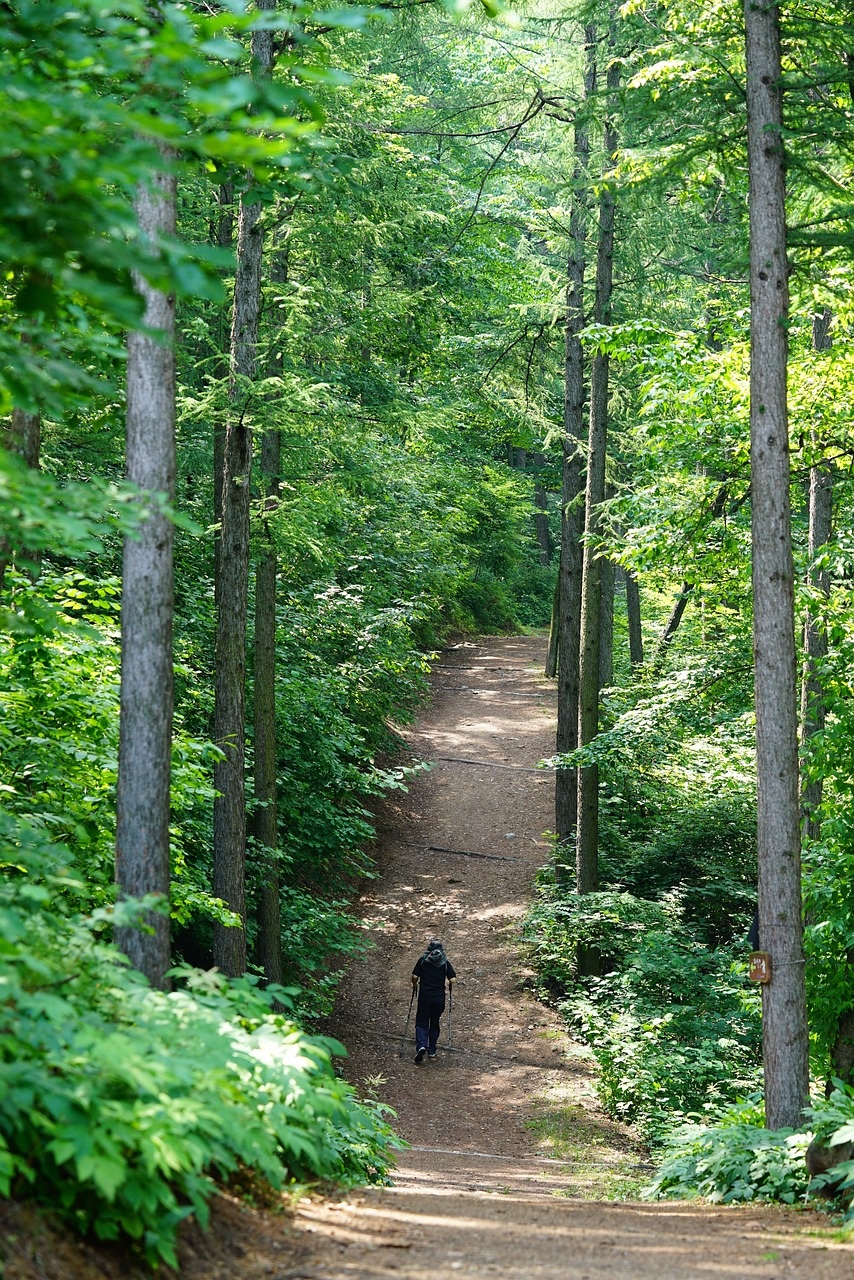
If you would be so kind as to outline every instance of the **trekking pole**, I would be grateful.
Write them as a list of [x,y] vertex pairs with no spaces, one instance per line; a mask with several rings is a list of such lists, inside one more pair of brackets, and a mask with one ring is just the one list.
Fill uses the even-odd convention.
[[398,1056],[402,1058],[404,1054],[408,1027],[417,988],[413,987],[409,1007],[404,1026],[401,1038],[401,1043]]
[[452,1024],[453,1000],[453,988],[451,984],[449,984],[448,992],[449,996],[448,1019],[448,1034],[447,1047],[449,1050],[451,1046]]

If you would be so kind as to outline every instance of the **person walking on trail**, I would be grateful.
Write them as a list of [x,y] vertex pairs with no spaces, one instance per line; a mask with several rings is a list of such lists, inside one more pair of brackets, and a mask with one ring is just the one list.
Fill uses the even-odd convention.
[[416,1034],[416,1046],[415,1063],[420,1066],[426,1056],[431,1060],[436,1058],[440,1029],[440,1019],[445,1007],[445,993],[446,981],[449,993],[457,974],[445,954],[442,942],[432,939],[423,955],[417,961],[412,972],[413,992],[418,991],[415,1026]]

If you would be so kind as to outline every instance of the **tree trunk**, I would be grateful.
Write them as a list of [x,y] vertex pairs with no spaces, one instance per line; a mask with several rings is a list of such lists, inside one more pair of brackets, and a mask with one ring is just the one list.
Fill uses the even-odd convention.
[[[825,727],[825,702],[820,670],[827,653],[827,636],[823,621],[808,613],[804,629],[804,660],[801,695],[801,734],[803,743]],[[811,566],[831,537],[833,480],[831,465],[824,461],[813,464],[810,471],[809,524],[809,557]],[[822,801],[822,779],[818,777],[802,784],[801,803],[805,830],[810,839],[817,840],[820,835],[819,809]],[[813,344],[816,351],[828,350],[832,345],[829,333],[831,313],[826,310],[813,318]],[[825,597],[829,594],[829,576],[826,571],[811,569],[813,583]],[[812,445],[817,448],[815,436]]]
[[[223,482],[225,461],[225,421],[219,416],[215,419],[213,431],[213,475],[214,483],[213,506],[213,519],[217,529],[214,538],[214,561],[215,599],[218,603],[219,589]],[[215,229],[215,240],[218,247],[231,249],[233,242],[234,216],[233,212],[234,184],[228,181],[218,188],[217,197],[219,213]],[[216,376],[223,379],[228,373],[228,363],[225,357],[218,357],[216,363]],[[219,351],[225,348],[225,332],[220,333]],[[224,321],[220,319],[218,327],[224,327]]]
[[6,447],[9,451],[17,453],[32,470],[40,470],[41,417],[38,413],[30,413],[17,407],[12,410],[10,426],[6,441]]
[[609,688],[613,683],[613,647],[614,613],[616,578],[614,561],[602,559],[601,566],[600,650],[599,675],[600,689]]
[[[246,970],[245,912],[246,809],[245,804],[245,661],[249,559],[252,440],[248,418],[252,396],[251,380],[255,379],[261,298],[261,273],[263,246],[262,205],[241,200],[231,336],[230,406],[225,430],[215,690],[215,740],[225,754],[215,767],[214,784],[218,793],[214,803],[213,893],[245,922],[238,928],[214,924],[214,963],[227,976],[239,976]],[[254,31],[250,42],[255,74],[271,75],[274,52],[272,31]],[[258,9],[275,9],[275,0],[258,0]]]
[[786,253],[785,166],[782,140],[781,61],[778,7],[745,0],[750,234],[751,331],[750,409],[755,681],[758,804],[759,943],[771,956],[772,979],[762,987],[766,1126],[771,1129],[798,1125],[808,1096],[808,1051],[801,905],[797,730],[797,677],[794,634],[794,572],[790,529],[787,387],[788,266]]
[[548,501],[547,494],[540,477],[542,469],[546,466],[546,457],[541,453],[534,453],[532,457],[539,474],[535,480],[534,495],[534,504],[535,508],[534,517],[540,563],[545,567],[551,564],[555,549],[548,514]]
[[630,662],[632,668],[642,665],[644,659],[639,588],[636,578],[626,570],[625,575],[626,600]]
[[[277,857],[278,843],[276,743],[276,612],[277,558],[275,545],[265,516],[263,527],[264,545],[256,572],[255,615],[254,722],[254,792],[256,803],[254,832],[263,868],[258,903],[258,961],[269,982],[283,982],[280,912],[280,887]],[[261,446],[261,469],[264,479],[266,500],[270,510],[274,510],[280,494],[281,440],[279,429],[268,429],[264,434]]]
[[553,545],[548,516],[548,503],[546,491],[538,481],[534,487],[535,525],[539,554],[540,564],[546,567],[551,563],[553,552]]
[[[36,470],[40,468],[41,415],[15,407],[12,411],[9,425],[4,434],[3,444],[8,451],[21,457],[29,468]],[[26,563],[33,579],[38,576],[42,553],[38,550],[21,548],[21,556]],[[11,555],[11,549],[5,539],[0,539],[0,593],[4,589],[6,571]]]
[[555,678],[557,674],[558,662],[559,622],[558,618],[560,594],[560,567],[559,565],[554,588],[550,623],[548,648],[544,673],[547,678]]
[[[588,197],[589,134],[585,108],[596,87],[596,26],[585,28],[585,74],[583,99],[576,114],[573,210],[571,215],[566,297],[565,374],[561,540],[557,593],[557,671],[558,679],[557,752],[571,752],[578,746],[578,720],[582,557],[584,466],[582,451],[585,396],[584,359],[580,335],[585,323],[583,305]],[[555,798],[557,835],[556,876],[558,883],[568,883],[568,858],[575,831],[577,804],[577,771],[575,767],[557,769]]]
[[[278,853],[277,796],[276,640],[277,600],[277,555],[274,537],[269,526],[269,517],[277,508],[281,492],[281,433],[278,427],[268,427],[261,440],[260,462],[266,500],[261,532],[263,545],[256,573],[255,611],[254,729],[254,792],[256,803],[254,832],[262,862],[262,878],[259,890],[257,913],[257,959],[269,983],[281,983],[285,980],[281,943],[281,913]],[[277,283],[286,282],[285,255],[278,255],[273,275]],[[277,357],[277,372],[281,373],[281,357]]]
[[[579,710],[579,746],[588,745],[598,734],[600,657],[601,573],[602,561],[598,554],[599,511],[605,496],[605,467],[607,440],[609,384],[609,358],[606,352],[597,351],[592,362],[582,587]],[[576,868],[577,893],[594,892],[598,887],[598,768],[594,763],[579,768]],[[594,316],[597,323],[604,325],[610,323],[615,211],[614,195],[610,184],[604,184],[599,204],[599,229]],[[620,75],[619,63],[614,59],[615,25],[612,19],[609,30],[609,51],[612,57],[607,72],[608,108],[612,112]],[[604,125],[603,147],[606,166],[614,158],[617,145],[615,124],[609,113]],[[597,967],[591,956],[585,972],[594,972]]]
[[[144,325],[159,332],[161,340],[139,331],[128,336],[126,443],[127,479],[152,499],[138,533],[124,542],[122,595],[120,733],[117,791],[116,878],[121,898],[160,894],[168,900],[170,880],[170,842],[169,837],[173,679],[172,631],[174,525],[160,504],[175,500],[175,412],[174,297],[162,293],[137,274],[133,281],[145,304]],[[116,944],[155,987],[166,988],[170,957],[169,917],[158,912],[145,917],[151,933],[125,926],[116,930]],[[168,170],[175,153],[162,149],[164,169],[136,193],[135,208],[141,235],[153,245],[160,236],[174,236],[176,223],[176,178]]]
[[[854,1006],[847,1009],[840,1017],[834,1043],[831,1049],[831,1070],[832,1076],[840,1079],[849,1086],[854,1085]],[[846,959],[849,972],[854,971],[854,950],[849,950]]]

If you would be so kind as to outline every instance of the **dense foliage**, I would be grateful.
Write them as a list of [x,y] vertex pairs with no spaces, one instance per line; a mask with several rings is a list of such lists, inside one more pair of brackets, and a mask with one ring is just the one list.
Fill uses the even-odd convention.
[[252,1170],[276,1187],[320,1177],[347,1181],[382,1180],[396,1142],[380,1107],[360,1101],[332,1070],[332,1055],[343,1051],[334,1041],[306,1036],[292,1020],[271,1010],[275,1000],[290,1006],[290,993],[246,980],[227,983],[216,974],[181,968],[172,993],[154,992],[101,936],[126,906],[80,914],[89,892],[62,846],[46,843],[40,827],[0,814],[4,846],[15,850],[15,865],[7,864],[0,905],[3,941],[0,968],[5,1017],[0,1066],[0,1192],[32,1195],[76,1226],[106,1240],[123,1234],[140,1243],[147,1257],[175,1263],[174,1240],[177,1224],[191,1212],[206,1222],[207,1204],[219,1181],[241,1171]]
[[[300,1030],[328,1012],[345,959],[365,945],[348,906],[371,865],[372,806],[410,776],[394,759],[395,728],[417,709],[432,653],[453,630],[548,626],[559,542],[568,261],[573,213],[585,223],[592,285],[596,198],[612,190],[618,203],[612,324],[586,326],[583,350],[611,358],[608,488],[594,550],[620,569],[599,736],[561,766],[599,765],[601,892],[580,899],[549,869],[525,929],[541,988],[594,1047],[605,1105],[656,1141],[681,1125],[655,1188],[733,1198],[800,1194],[799,1137],[764,1133],[759,1111],[732,1108],[760,1085],[759,998],[744,977],[756,882],[751,626],[746,165],[741,11],[714,2],[532,5],[510,14],[407,4],[317,12],[300,3],[257,12],[252,6],[15,0],[0,7],[0,402],[8,449],[0,451],[0,677],[4,887],[3,1190],[58,1204],[72,1221],[108,1236],[124,1232],[168,1260],[178,1219],[203,1207],[214,1180],[248,1167],[269,1180],[382,1178],[393,1139],[375,1105],[357,1102],[329,1067],[335,1047]],[[816,666],[825,721],[803,746],[803,781],[822,790],[807,806],[804,890],[813,1069],[817,1087],[840,1073],[854,1023],[851,452],[850,22],[844,10],[818,2],[782,6],[793,302],[788,329],[798,607],[828,641]],[[177,434],[174,723],[169,821],[174,990],[152,992],[102,937],[134,907],[115,905],[114,862],[119,725],[121,540],[143,528],[147,502],[124,481],[125,332],[141,325],[140,279],[177,299]],[[275,551],[275,850],[252,835],[262,803],[250,799],[245,920],[212,893],[214,772],[229,743],[214,743],[221,437],[234,423],[281,448],[272,498],[255,450],[249,568]],[[262,246],[255,376],[237,374],[231,333],[240,212],[256,207]],[[177,233],[148,242],[137,224],[133,194],[157,171],[178,179]],[[263,986],[257,916],[275,877],[286,989]],[[208,973],[217,926],[245,927],[250,977],[230,983]],[[808,488],[818,472],[833,489],[831,540],[810,547]],[[629,666],[627,574],[640,584],[646,660]],[[809,1120],[827,1140],[849,1130],[844,1087]],[[254,778],[255,636],[249,623],[245,777]],[[599,84],[583,94],[584,30],[595,26]],[[272,31],[276,66],[261,75],[249,42]],[[579,170],[572,130],[589,127],[587,169]],[[617,155],[603,154],[606,107],[618,129]],[[679,629],[660,640],[675,599],[688,603]],[[578,953],[596,954],[600,973],[579,981]],[[607,59],[620,66],[620,88],[602,92]],[[23,442],[37,425],[37,457]]]
[[[482,143],[455,137],[437,168],[432,141],[403,146],[397,127],[428,111],[432,93],[464,96],[464,76],[480,55],[475,27],[460,46],[452,18],[428,18],[429,40],[408,20],[366,28],[359,8],[317,15],[298,5],[260,15],[238,3],[203,7],[86,0],[82,5],[12,3],[0,13],[3,175],[0,408],[8,417],[0,466],[3,937],[2,1194],[31,1196],[100,1238],[131,1237],[149,1258],[173,1261],[177,1224],[191,1212],[203,1220],[215,1185],[248,1171],[279,1188],[315,1180],[382,1180],[396,1142],[380,1105],[359,1100],[331,1066],[342,1046],[303,1031],[329,1012],[345,959],[366,945],[349,907],[360,880],[374,874],[369,848],[377,796],[406,786],[411,769],[395,763],[396,731],[422,698],[430,652],[453,629],[547,624],[555,573],[542,549],[545,526],[556,521],[555,479],[526,349],[502,364],[505,328],[522,291],[537,294],[537,266],[516,262],[523,238],[511,215],[468,228],[466,205],[481,182]],[[125,329],[140,325],[139,277],[177,296],[178,418],[174,651],[175,689],[170,814],[172,990],[154,992],[109,943],[111,932],[163,903],[115,904],[116,779],[119,742],[122,542],[146,521],[146,500],[123,481]],[[281,442],[278,502],[252,505],[252,563],[273,543],[277,554],[276,683],[279,914],[285,987],[265,984],[255,953],[258,903],[271,861],[249,832],[245,922],[212,893],[214,722],[217,435],[238,397],[258,441],[275,431]],[[239,205],[251,196],[263,205],[265,252],[257,382],[236,386],[230,370],[229,327]],[[133,194],[165,161],[179,179],[178,234],[150,244],[137,228]],[[250,976],[227,982],[210,969],[213,926],[246,926]],[[248,54],[253,30],[275,31],[276,76],[259,78]],[[250,626],[247,718],[251,725],[254,638]],[[483,76],[497,84],[510,62],[500,54]],[[37,449],[28,455],[21,432],[36,425]],[[534,488],[545,503],[536,539]],[[406,57],[417,85],[399,74]]]

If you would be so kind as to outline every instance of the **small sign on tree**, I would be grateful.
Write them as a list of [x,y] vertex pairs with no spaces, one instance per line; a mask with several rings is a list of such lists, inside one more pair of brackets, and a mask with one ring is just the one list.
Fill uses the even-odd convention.
[[750,956],[748,977],[752,981],[766,984],[771,981],[772,972],[771,957],[769,953],[762,951],[753,951]]

